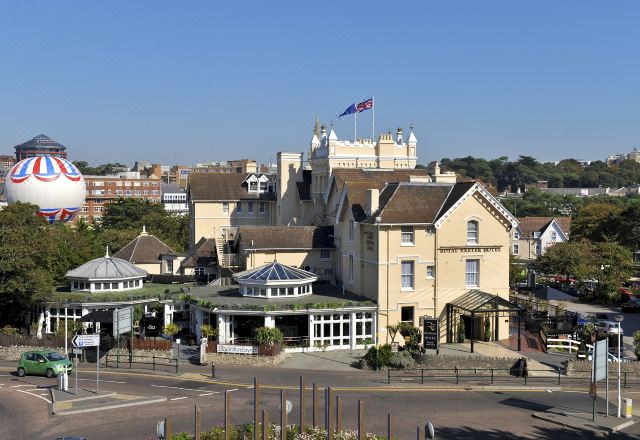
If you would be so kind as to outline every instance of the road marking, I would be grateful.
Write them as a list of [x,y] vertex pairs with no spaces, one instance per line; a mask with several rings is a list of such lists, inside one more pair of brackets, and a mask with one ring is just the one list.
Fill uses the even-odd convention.
[[48,403],[52,403],[50,400],[46,398],[39,395],[36,395],[23,390],[17,390],[18,392],[22,392],[22,393],[30,395],[41,399],[46,401]]
[[[125,384],[127,382],[122,381],[104,380],[100,380],[100,382],[111,383]],[[78,381],[88,381],[95,382],[95,379],[78,379]]]
[[183,397],[179,397],[170,399],[172,401],[186,399],[189,397],[184,396]]
[[166,388],[183,390],[190,391],[205,391],[207,390],[201,389],[196,389],[180,387],[173,386],[157,385],[152,384],[151,387],[155,387]]
[[236,388],[232,388],[234,389],[229,389],[225,391],[231,392],[239,390]]
[[10,387],[12,388],[23,387],[27,387],[27,386],[31,387],[34,385],[32,384],[28,384],[24,385],[14,385]]
[[200,397],[205,396],[207,396],[215,394],[219,394],[219,392],[211,392],[207,393],[199,394]]

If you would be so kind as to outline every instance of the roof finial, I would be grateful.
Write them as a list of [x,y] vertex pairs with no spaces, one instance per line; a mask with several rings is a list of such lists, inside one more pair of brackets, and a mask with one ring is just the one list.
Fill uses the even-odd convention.
[[107,244],[106,249],[106,253],[105,258],[110,258],[109,251],[109,247]]
[[141,235],[147,235],[146,229],[146,225],[143,225],[142,231]]
[[318,114],[316,111],[316,118],[313,132],[319,139],[321,134],[320,131],[320,126]]

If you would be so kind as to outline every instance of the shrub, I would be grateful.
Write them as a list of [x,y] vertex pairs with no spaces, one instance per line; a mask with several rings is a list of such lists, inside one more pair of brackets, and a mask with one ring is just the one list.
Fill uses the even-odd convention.
[[391,346],[389,344],[385,344],[379,347],[371,347],[367,352],[364,357],[364,359],[368,366],[375,369],[380,369],[389,366],[389,360],[392,354],[391,350]]
[[281,344],[283,341],[283,335],[281,331],[277,328],[263,327],[259,327],[256,332],[256,338],[259,344],[263,345],[267,345],[271,346],[277,344]]
[[0,329],[0,333],[4,335],[9,336],[18,334],[18,329],[9,325],[7,325]]
[[182,327],[177,324],[172,322],[173,323],[171,323],[164,327],[164,333],[168,335],[172,338],[178,333],[182,330]]
[[491,326],[489,318],[487,316],[484,321],[484,335],[485,341],[490,341],[491,339]]
[[464,343],[465,337],[465,328],[464,319],[460,318],[458,326],[458,338],[457,336],[458,343]]
[[402,351],[397,353],[391,353],[389,360],[389,367],[394,368],[401,369],[413,367],[415,365],[415,361],[410,351]]
[[638,361],[640,361],[640,329],[633,334],[633,341],[634,353],[636,356]]
[[411,324],[402,322],[399,326],[398,331],[405,339],[405,345],[408,350],[415,351],[419,350],[419,345],[420,347],[422,333],[419,329]]
[[203,324],[201,327],[201,332],[203,336],[209,339],[213,338],[217,338],[218,334],[218,330],[211,325],[207,324]]

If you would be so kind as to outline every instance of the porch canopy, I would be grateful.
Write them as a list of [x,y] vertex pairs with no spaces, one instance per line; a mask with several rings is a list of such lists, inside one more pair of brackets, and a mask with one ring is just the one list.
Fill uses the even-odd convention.
[[90,312],[86,315],[82,316],[79,321],[82,322],[86,322],[93,323],[91,322],[108,323],[113,323],[113,310],[95,310]]
[[[520,316],[525,309],[497,295],[478,290],[471,290],[447,305],[447,315],[448,343],[453,342],[453,331],[452,324],[456,313],[471,317],[473,323],[474,318],[478,315],[487,315],[494,318],[494,334],[498,336],[498,329],[499,317],[505,316],[518,315],[518,352],[521,348]],[[474,352],[474,336],[472,330],[470,339],[471,343],[471,352]]]

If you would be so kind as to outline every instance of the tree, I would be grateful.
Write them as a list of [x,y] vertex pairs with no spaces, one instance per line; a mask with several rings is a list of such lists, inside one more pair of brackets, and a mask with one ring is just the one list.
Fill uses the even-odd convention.
[[577,238],[582,238],[594,241],[602,241],[615,238],[617,233],[613,220],[624,211],[621,207],[608,203],[593,203],[582,208],[576,217],[572,222],[571,229],[572,237]]
[[50,226],[43,218],[36,216],[37,207],[29,204],[15,203],[0,210],[0,311],[0,324],[9,323],[16,319],[22,311],[29,308],[32,304],[50,299],[53,292],[54,278],[51,268],[52,262],[51,258],[57,251],[49,233]]
[[257,342],[261,345],[265,345],[272,346],[276,344],[282,344],[283,340],[283,335],[280,329],[276,328],[265,327],[261,327],[256,330],[256,338]]
[[573,276],[579,279],[589,279],[593,274],[593,265],[594,251],[592,242],[584,240],[577,240],[558,243],[547,249],[545,253],[536,259],[534,265],[535,269],[544,274],[551,275],[562,275],[566,277]]

